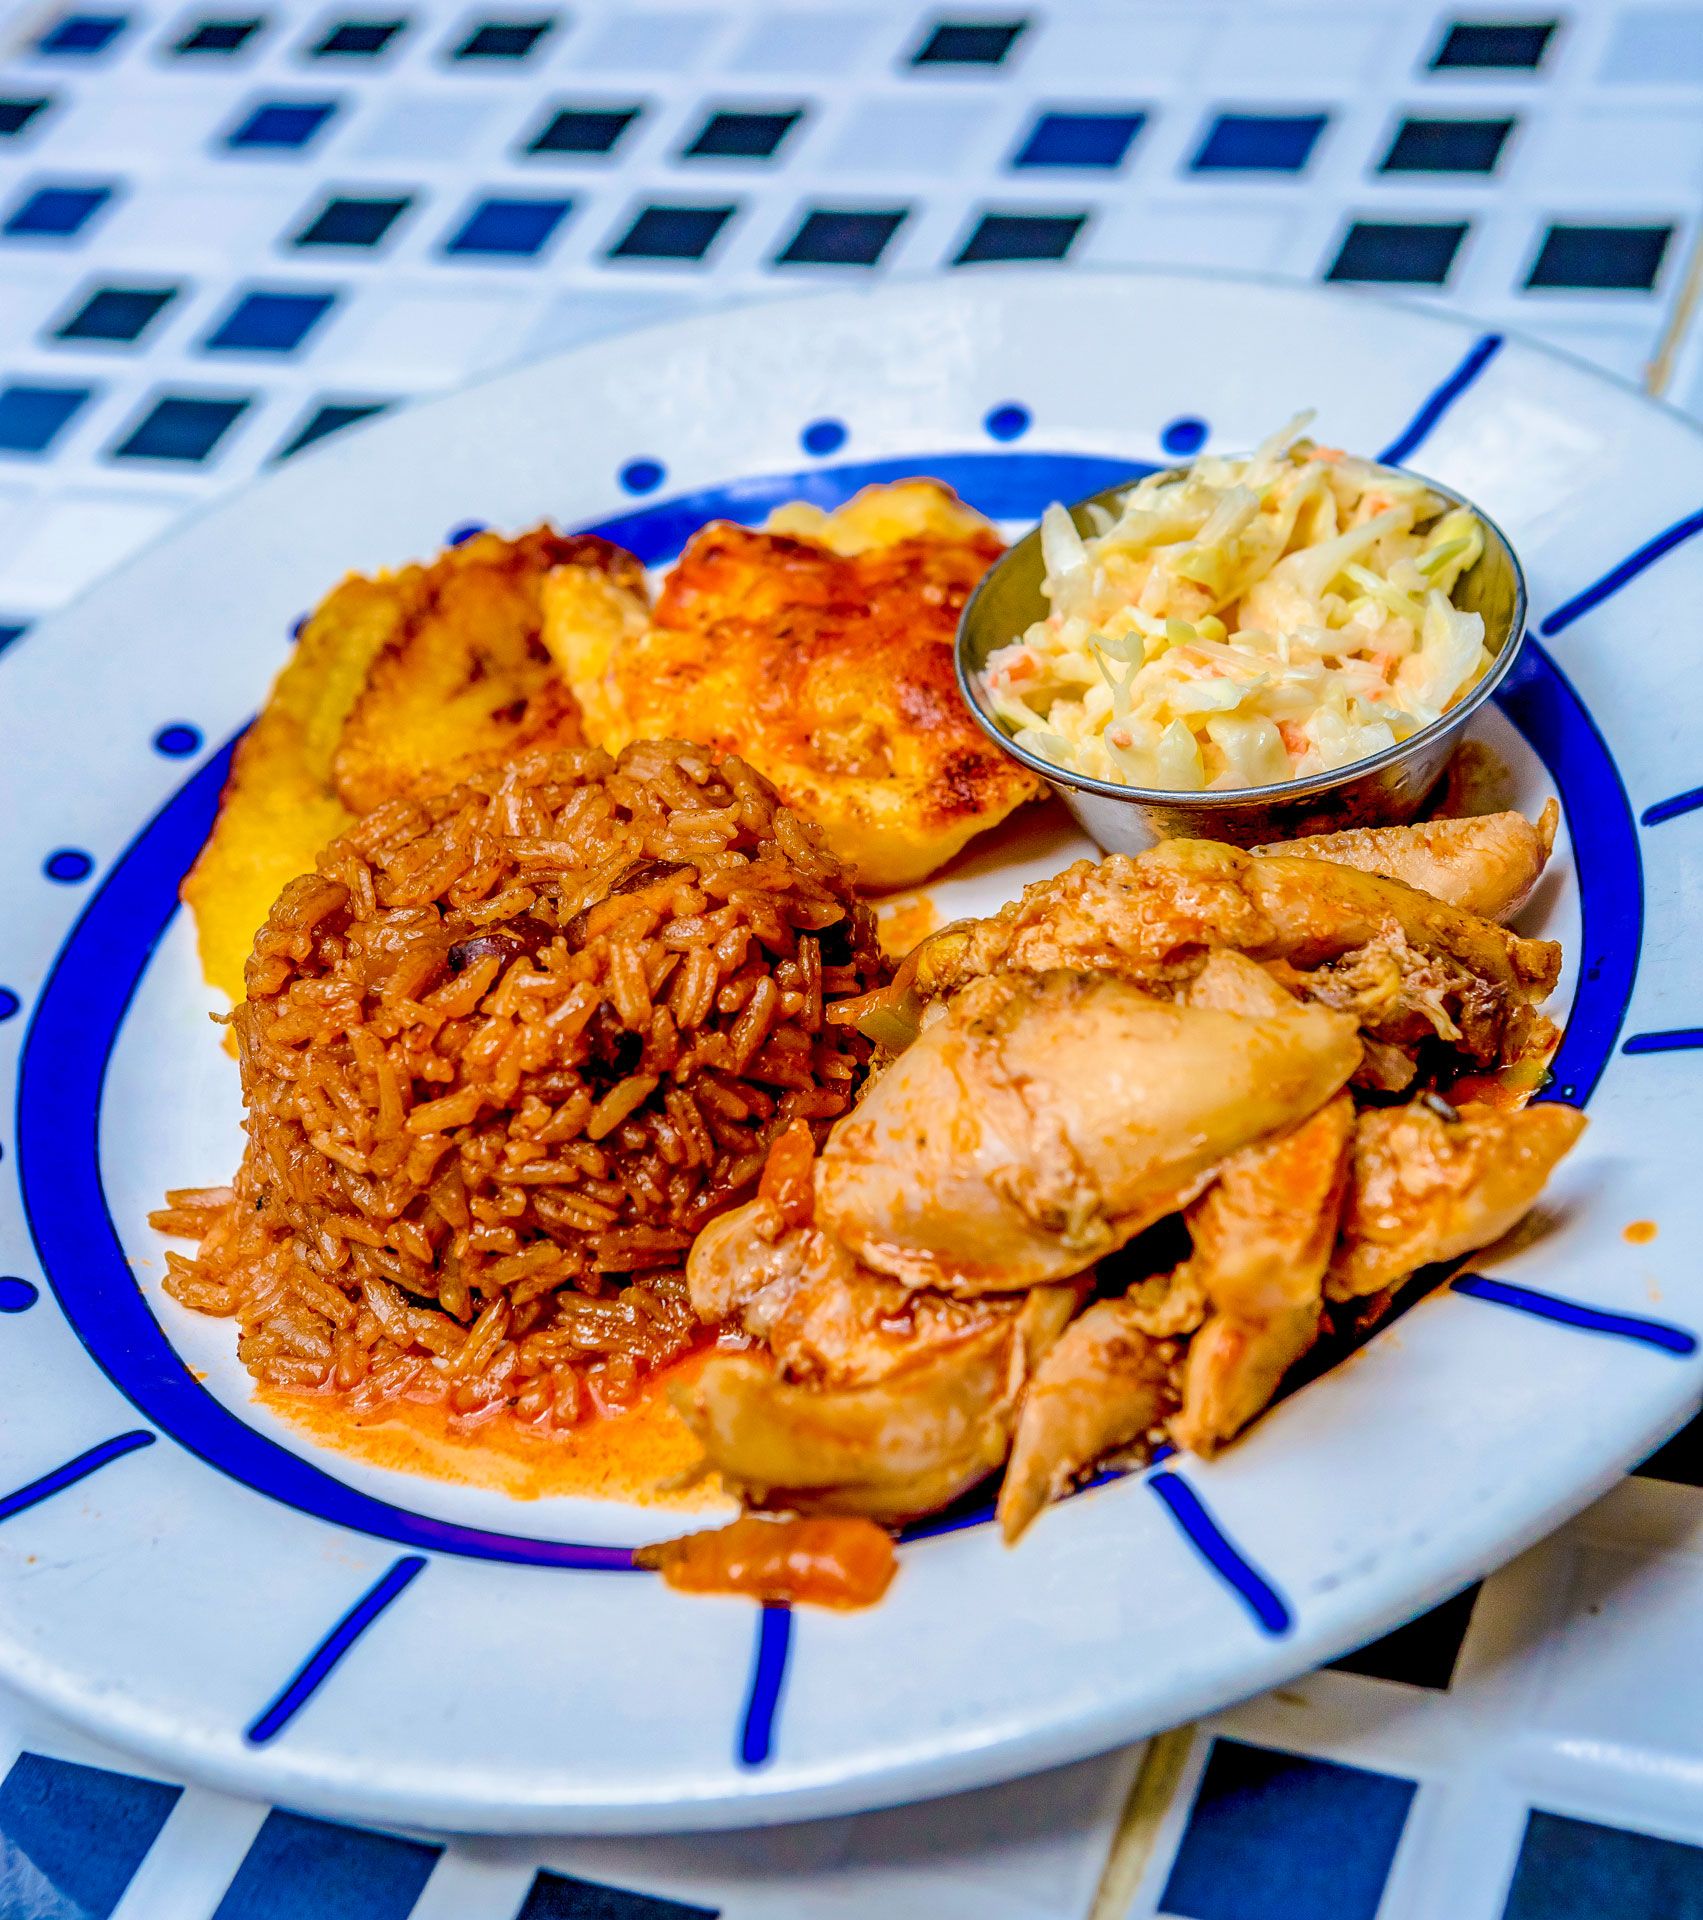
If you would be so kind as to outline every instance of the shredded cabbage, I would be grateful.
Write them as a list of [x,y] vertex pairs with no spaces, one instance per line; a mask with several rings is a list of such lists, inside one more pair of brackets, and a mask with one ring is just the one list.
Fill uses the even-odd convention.
[[1245,458],[1204,456],[1180,473],[1150,476],[1125,493],[1115,514],[1099,508],[1085,537],[1060,505],[1049,506],[1040,527],[1049,615],[989,658],[982,681],[988,701],[1019,744],[1060,768],[1122,784],[1184,791],[1254,788],[1348,765],[1405,739],[1459,701],[1490,667],[1481,617],[1452,605],[1453,588],[1484,551],[1478,519],[1411,480],[1301,437],[1311,415],[1302,415]]

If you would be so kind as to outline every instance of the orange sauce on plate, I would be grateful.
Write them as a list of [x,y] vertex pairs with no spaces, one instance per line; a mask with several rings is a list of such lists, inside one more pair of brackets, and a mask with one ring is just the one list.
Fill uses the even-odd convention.
[[667,1400],[668,1385],[692,1379],[712,1349],[706,1346],[648,1380],[632,1408],[592,1418],[570,1429],[540,1430],[500,1413],[469,1431],[457,1431],[442,1405],[395,1402],[370,1415],[355,1413],[342,1393],[257,1388],[256,1399],[308,1437],[369,1464],[526,1499],[567,1495],[598,1498],[690,1512],[711,1510],[726,1503],[713,1476],[686,1488],[670,1484],[689,1472],[701,1456],[697,1442]]

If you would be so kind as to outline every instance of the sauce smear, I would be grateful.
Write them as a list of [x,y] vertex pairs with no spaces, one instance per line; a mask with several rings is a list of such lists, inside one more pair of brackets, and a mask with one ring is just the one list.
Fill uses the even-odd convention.
[[767,1517],[747,1514],[724,1527],[658,1543],[635,1553],[636,1564],[658,1571],[668,1585],[681,1592],[735,1594],[775,1603],[807,1603],[843,1609],[871,1606],[883,1597],[897,1570],[892,1536],[870,1520],[851,1517]]

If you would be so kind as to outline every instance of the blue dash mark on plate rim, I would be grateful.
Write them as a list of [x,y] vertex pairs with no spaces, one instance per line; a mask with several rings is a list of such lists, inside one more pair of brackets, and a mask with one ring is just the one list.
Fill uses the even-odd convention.
[[400,1557],[335,1624],[277,1695],[244,1732],[250,1744],[263,1745],[276,1737],[308,1702],[363,1633],[389,1607],[428,1564],[422,1555]]
[[1275,1637],[1290,1632],[1294,1619],[1287,1602],[1230,1540],[1187,1480],[1173,1470],[1164,1469],[1149,1476],[1146,1484],[1165,1506],[1182,1533],[1201,1558],[1245,1606],[1263,1631]]
[[1487,332],[1479,338],[1450,375],[1429,394],[1409,423],[1376,457],[1382,464],[1396,465],[1405,463],[1429,437],[1453,406],[1480,377],[1504,344],[1504,335]]
[[1539,630],[1546,638],[1559,633],[1622,589],[1668,553],[1703,531],[1703,511],[1698,511],[1666,528],[1548,615],[1540,624]]
[[1632,1035],[1622,1044],[1621,1053],[1634,1056],[1703,1049],[1703,1028],[1682,1028],[1667,1030],[1658,1030]]
[[7,1520],[81,1481],[116,1460],[154,1444],[158,1436],[150,1431],[138,1429],[115,1436],[88,1449],[58,1467],[0,1498],[0,1522]]
[[1703,807],[1703,785],[1685,791],[1653,804],[1643,810],[1639,817],[1641,825],[1654,826],[1684,815]]
[[764,1603],[759,1611],[745,1711],[741,1723],[739,1759],[745,1767],[759,1767],[771,1757],[779,1705],[784,1684],[793,1633],[792,1607],[776,1603]]
[[1698,1337],[1682,1327],[1650,1317],[1606,1310],[1544,1291],[1476,1273],[1459,1274],[1451,1283],[1451,1290],[1466,1297],[1489,1302],[1582,1331],[1640,1343],[1683,1358],[1692,1356],[1698,1351]]

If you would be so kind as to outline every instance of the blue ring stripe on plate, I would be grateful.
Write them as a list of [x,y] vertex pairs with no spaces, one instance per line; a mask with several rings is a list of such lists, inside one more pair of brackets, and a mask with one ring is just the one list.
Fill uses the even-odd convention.
[[1528,639],[1496,696],[1498,705],[1544,760],[1561,791],[1578,879],[1580,931],[1576,994],[1560,1044],[1550,1063],[1552,1081],[1540,1098],[1585,1106],[1614,1052],[1637,975],[1643,929],[1643,878],[1639,840],[1624,783],[1605,740],[1567,677],[1538,642]]
[[245,1731],[247,1741],[261,1745],[275,1738],[321,1686],[339,1662],[370,1625],[379,1617],[428,1564],[424,1557],[416,1555],[400,1558],[333,1627],[287,1684]]
[[1646,1055],[1703,1048],[1703,1028],[1682,1028],[1678,1029],[1654,1031],[1632,1035],[1623,1044],[1621,1051],[1627,1055]]
[[743,1766],[758,1767],[769,1759],[773,1745],[776,1719],[787,1667],[793,1632],[792,1608],[783,1604],[763,1603],[759,1613],[746,1707],[741,1726],[739,1757]]
[[1192,1547],[1248,1609],[1264,1632],[1274,1636],[1289,1632],[1294,1620],[1287,1603],[1224,1533],[1190,1484],[1174,1471],[1163,1470],[1150,1476],[1146,1484],[1159,1497]]
[[1459,1275],[1451,1282],[1452,1290],[1467,1297],[1486,1301],[1580,1330],[1640,1343],[1687,1358],[1698,1350],[1698,1338],[1682,1327],[1652,1318],[1601,1309],[1557,1295],[1475,1273]]
[[1480,337],[1451,375],[1430,394],[1408,425],[1376,458],[1387,464],[1402,464],[1422,445],[1457,401],[1478,379],[1504,344],[1503,335],[1491,333]]
[[1659,559],[1703,530],[1703,510],[1669,526],[1544,619],[1538,631],[1547,637],[1559,633],[1624,587]]
[[98,1444],[52,1471],[0,1498],[0,1521],[6,1520],[86,1478],[111,1462],[153,1444],[158,1436],[146,1430],[133,1430]]
[[1639,817],[1642,825],[1653,826],[1684,815],[1703,807],[1703,785],[1685,791],[1647,807]]

